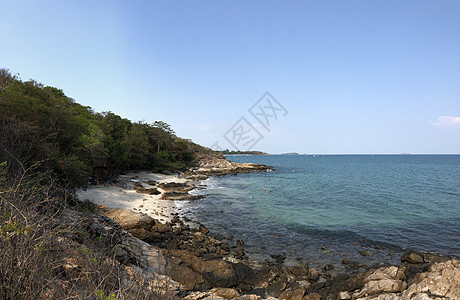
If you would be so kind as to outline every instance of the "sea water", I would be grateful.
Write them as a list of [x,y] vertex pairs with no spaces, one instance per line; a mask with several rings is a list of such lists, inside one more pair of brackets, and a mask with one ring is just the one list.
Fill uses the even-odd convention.
[[212,232],[244,240],[250,260],[255,263],[264,261],[274,254],[282,254],[287,257],[286,264],[293,264],[300,260],[319,266],[332,263],[339,272],[342,268],[341,261],[346,259],[370,265],[381,262],[399,264],[401,254],[408,249],[450,255],[460,255],[460,155],[274,155],[270,156],[228,156],[233,162],[250,162],[273,166],[276,170],[271,172],[231,175],[211,178],[203,182],[208,187],[200,192],[206,198],[187,203],[184,208],[197,220],[206,225]]

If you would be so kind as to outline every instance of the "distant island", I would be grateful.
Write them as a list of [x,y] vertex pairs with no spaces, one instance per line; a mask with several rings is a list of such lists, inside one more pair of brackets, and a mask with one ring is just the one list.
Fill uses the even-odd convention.
[[225,149],[227,150],[218,151],[214,151],[216,152],[223,155],[273,155],[268,153],[260,151],[240,151]]

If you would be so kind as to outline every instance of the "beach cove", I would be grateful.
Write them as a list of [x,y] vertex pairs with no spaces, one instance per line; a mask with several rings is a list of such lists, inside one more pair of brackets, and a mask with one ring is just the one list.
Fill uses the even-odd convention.
[[[159,195],[147,197],[139,192],[120,189],[120,180],[117,187],[109,186],[102,187],[94,186],[79,195],[93,195],[93,201],[109,208],[125,208],[136,214],[141,212],[156,219],[148,230],[156,234],[143,233],[137,236],[169,250],[167,256],[175,257],[165,269],[165,273],[172,274],[174,280],[181,282],[187,291],[208,291],[213,287],[232,288],[233,298],[242,293],[256,294],[263,298],[270,296],[285,298],[293,293],[323,297],[334,294],[336,297],[341,292],[348,292],[351,298],[354,290],[357,298],[366,294],[358,287],[365,282],[363,273],[369,276],[379,265],[368,265],[362,262],[370,258],[372,263],[380,260],[378,253],[386,253],[378,246],[365,244],[361,241],[356,251],[358,260],[352,259],[340,252],[341,262],[332,264],[331,253],[342,251],[324,241],[318,252],[324,257],[316,261],[300,257],[295,261],[285,252],[263,253],[265,249],[249,238],[241,238],[245,235],[226,236],[212,229],[213,223],[204,221],[190,208],[205,200],[181,201],[161,200]],[[196,179],[215,174],[221,175],[238,173],[225,171],[209,165],[200,172],[187,174],[182,176],[147,173],[128,174],[119,178],[126,188],[133,183],[143,182],[145,188],[152,188],[145,182],[157,181],[158,185],[172,182],[185,183],[188,178],[201,189],[191,191],[192,196],[212,191],[216,186],[206,188]],[[437,255],[413,252],[403,254],[403,265],[400,265],[402,249],[400,253],[394,252],[392,256],[396,263],[381,260],[380,267],[393,264],[398,266],[392,280],[399,280],[391,291],[401,293],[407,286],[407,276],[401,273],[410,274],[415,269],[408,270],[407,264],[422,264],[415,273],[425,270],[435,262],[447,261],[447,257],[441,257]],[[248,175],[242,174],[235,177],[212,177],[201,182],[205,184],[217,178],[224,180],[244,176],[264,176],[264,172]],[[205,274],[226,272],[228,276],[206,278]],[[220,212],[210,205],[215,214],[209,214],[210,218],[219,219]],[[261,253],[265,254],[266,263],[256,257]],[[348,291],[341,291],[345,285],[353,282],[352,286],[347,286]],[[269,269],[272,274],[270,279],[264,276]],[[220,218],[220,223],[229,223],[225,218]],[[215,290],[209,295],[213,295],[224,292]],[[188,246],[183,244],[183,240],[189,240]],[[106,215],[117,216],[105,211]],[[260,251],[253,250],[257,245]],[[282,249],[288,246],[278,245]],[[359,281],[356,276],[361,276]]]

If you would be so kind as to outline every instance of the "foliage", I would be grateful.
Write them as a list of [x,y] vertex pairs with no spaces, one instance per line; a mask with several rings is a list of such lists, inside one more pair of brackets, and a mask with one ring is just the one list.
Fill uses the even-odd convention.
[[[132,267],[124,265],[115,260],[113,248],[122,241],[118,239],[106,238],[92,226],[95,216],[85,208],[83,213],[72,210],[72,206],[65,204],[73,202],[73,195],[60,186],[50,174],[44,173],[38,168],[32,168],[25,172],[14,175],[7,171],[7,164],[2,162],[0,169],[0,299],[135,299],[174,299],[174,294],[167,289],[168,282],[153,284],[139,273],[129,271]],[[120,233],[111,233],[115,236]],[[82,207],[88,204],[82,203]]]
[[24,82],[13,76],[5,69],[0,69],[0,161],[8,161],[9,172],[20,173],[38,162],[43,171],[53,171],[68,187],[77,187],[85,185],[90,178],[105,179],[127,169],[150,169],[158,171],[183,169],[193,166],[198,152],[208,151],[202,147],[176,136],[170,125],[162,121],[156,121],[151,124],[140,122],[132,122],[111,112],[96,113],[90,108],[77,103],[58,88],[45,86],[32,80]]

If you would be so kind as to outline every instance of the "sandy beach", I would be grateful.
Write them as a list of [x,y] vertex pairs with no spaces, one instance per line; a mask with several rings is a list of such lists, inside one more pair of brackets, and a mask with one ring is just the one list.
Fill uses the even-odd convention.
[[[174,200],[161,200],[162,194],[166,191],[151,183],[156,182],[157,184],[174,182],[177,183],[186,183],[188,179],[174,175],[167,175],[143,171],[136,173],[129,173],[119,176],[115,184],[109,184],[91,185],[85,190],[81,189],[76,193],[82,202],[87,199],[97,205],[105,205],[111,208],[115,208],[126,209],[131,211],[144,213],[158,220],[163,223],[170,222],[173,216],[172,214],[178,212],[178,208]],[[160,194],[154,195],[139,193],[134,190],[135,185],[140,184],[145,188],[157,188]]]

